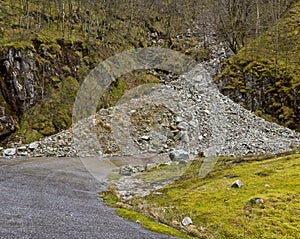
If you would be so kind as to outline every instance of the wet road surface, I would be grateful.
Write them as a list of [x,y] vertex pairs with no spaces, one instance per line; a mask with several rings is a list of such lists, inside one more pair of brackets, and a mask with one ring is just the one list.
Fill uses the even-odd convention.
[[69,239],[84,238],[91,239],[95,238],[102,239],[144,239],[175,238],[172,237],[148,231],[144,229],[139,225],[121,218],[114,213],[113,209],[103,206],[101,199],[97,196],[96,192],[101,188],[101,184],[90,175],[82,164],[80,159],[72,158],[41,158],[19,159],[8,159],[0,158],[0,239],[16,239],[20,238],[25,239],[46,239],[51,238],[60,239],[71,238]]

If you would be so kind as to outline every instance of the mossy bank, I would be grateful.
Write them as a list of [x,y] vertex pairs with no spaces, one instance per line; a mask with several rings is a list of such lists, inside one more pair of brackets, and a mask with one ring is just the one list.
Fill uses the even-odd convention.
[[215,79],[221,91],[235,101],[268,120],[273,121],[298,131],[300,130],[300,79],[299,75],[300,67],[300,53],[299,49],[300,41],[300,1],[280,20],[278,20],[274,27],[268,30],[245,47],[235,56],[227,60],[223,73]]
[[[255,156],[220,158],[217,166],[204,178],[199,178],[199,170],[203,160],[194,160],[181,176],[177,178],[175,183],[153,192],[148,196],[140,198],[136,197],[125,202],[120,202],[118,198],[108,193],[104,198],[113,206],[123,208],[117,210],[122,216],[134,220],[140,220],[137,212],[165,225],[175,228],[185,234],[182,238],[192,237],[203,238],[299,238],[300,234],[299,222],[300,204],[299,176],[300,168],[300,154],[292,154],[285,156],[278,157],[272,156]],[[159,173],[166,170],[165,166],[139,175],[140,178],[145,177],[149,180],[153,173],[153,181]],[[184,227],[181,222],[186,217],[190,217],[193,223]],[[240,180],[244,185],[239,188],[232,187],[233,181]],[[153,230],[157,230],[158,225],[147,227]]]

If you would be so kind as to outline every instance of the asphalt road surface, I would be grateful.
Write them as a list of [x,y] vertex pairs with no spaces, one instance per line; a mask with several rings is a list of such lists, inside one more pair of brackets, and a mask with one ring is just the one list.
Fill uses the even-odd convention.
[[97,196],[96,192],[101,188],[101,184],[90,175],[86,170],[79,159],[71,158],[42,158],[20,159],[0,159],[0,239],[16,239],[20,238],[25,239],[46,239],[51,238],[60,239],[71,238],[69,239],[84,238],[91,239],[95,238],[102,239],[146,239],[175,238],[172,237],[148,231],[144,229],[138,224],[126,220],[119,217],[114,213],[113,209],[103,206],[101,199]]

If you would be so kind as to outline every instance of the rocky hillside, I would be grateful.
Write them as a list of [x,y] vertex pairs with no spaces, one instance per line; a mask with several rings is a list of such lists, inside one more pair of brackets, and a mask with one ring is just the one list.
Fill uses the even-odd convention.
[[[19,142],[28,143],[43,137],[51,135],[69,127],[71,123],[71,111],[78,87],[90,70],[94,68],[98,62],[126,49],[150,46],[163,46],[183,51],[190,50],[186,53],[196,58],[201,59],[207,57],[207,52],[202,48],[195,48],[200,38],[192,35],[174,38],[187,31],[185,25],[190,21],[181,14],[168,20],[165,11],[169,11],[163,5],[145,6],[137,3],[133,6],[127,6],[127,1],[113,2],[98,2],[68,1],[68,4],[63,1],[39,1],[9,2],[0,0],[0,7],[1,14],[0,21],[0,88],[0,144],[6,144],[10,142]],[[145,82],[153,81],[158,82],[158,78],[146,76],[144,72],[134,72],[113,83],[111,89],[98,105],[102,107],[107,107],[114,104],[125,90]],[[132,12],[135,8],[139,9],[137,16]],[[175,27],[167,27],[171,22]]]
[[[15,2],[0,0],[0,131],[0,145],[12,146],[35,141],[46,136],[52,135],[70,127],[73,103],[79,86],[87,75],[99,62],[119,52],[133,48],[150,46],[170,48],[183,53],[200,62],[204,62],[213,76],[220,71],[220,65],[228,55],[228,44],[224,43],[222,37],[214,33],[211,17],[204,17],[204,13],[215,13],[215,5],[210,6],[205,0],[196,6],[190,0],[172,1],[129,1],[125,0],[115,1],[36,1],[32,0]],[[241,69],[229,68],[222,76],[221,86],[223,93],[228,94],[234,99],[263,116],[269,115],[284,125],[296,129],[299,115],[298,81],[289,81],[297,76],[297,53],[290,54],[292,49],[283,47],[282,32],[284,20],[278,23],[278,38],[274,37],[274,28],[264,35],[269,35],[272,43],[264,40],[267,46],[273,46],[275,40],[277,52],[274,66],[274,56],[265,55],[266,50],[261,53],[267,60],[263,60],[271,70],[267,70],[261,75],[272,74],[266,79],[267,94],[262,94],[260,88],[255,85],[257,73],[261,78],[259,71],[249,75],[244,67],[252,62],[251,54],[245,58],[242,54],[256,42],[260,42],[259,38],[241,52],[235,59],[243,59],[246,63],[240,64],[232,63],[232,67],[238,64]],[[116,103],[124,93],[140,84],[163,81],[169,73],[158,71],[154,72],[137,71],[126,75],[114,81],[107,93],[103,95],[98,108],[108,108]],[[297,16],[298,4],[286,19],[295,22],[293,30],[288,30],[287,38],[296,45],[298,33]],[[232,78],[236,79],[237,84],[230,84]],[[260,49],[268,49],[265,45],[260,45]],[[285,71],[283,61],[288,63]],[[259,102],[250,106],[250,102]],[[214,11],[209,11],[209,5]],[[251,14],[255,13],[252,8]]]
[[[3,150],[4,155],[9,156],[23,155],[34,156],[99,156],[107,157],[114,156],[128,156],[155,154],[154,161],[157,159],[157,155],[165,155],[174,150],[181,150],[188,157],[227,155],[227,156],[236,155],[280,153],[288,151],[294,146],[300,145],[300,134],[287,128],[266,121],[250,112],[220,93],[212,82],[211,78],[201,63],[183,76],[164,83],[153,88],[153,83],[142,95],[140,88],[135,89],[116,106],[100,110],[96,116],[86,121],[80,121],[74,129],[74,139],[71,131],[64,131],[56,135],[50,136],[28,145],[17,146]],[[93,135],[96,131],[97,140]],[[131,97],[135,94],[139,97]]]
[[276,122],[285,126],[300,131],[300,54],[299,50],[300,42],[300,1],[280,20],[274,26],[241,50],[238,54],[226,62],[224,71],[216,80],[222,93],[228,96],[236,102],[253,111],[258,115],[263,117],[268,120]]

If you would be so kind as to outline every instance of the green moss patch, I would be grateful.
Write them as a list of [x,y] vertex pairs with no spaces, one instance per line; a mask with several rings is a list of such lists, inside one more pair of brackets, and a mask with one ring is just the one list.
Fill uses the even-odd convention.
[[130,210],[121,208],[116,210],[116,213],[120,216],[126,218],[130,220],[138,223],[145,228],[149,230],[178,237],[186,239],[191,238],[185,234],[175,229],[164,224],[158,222],[150,218],[143,215],[132,210]]
[[[295,154],[275,158],[270,156],[239,158],[226,157],[220,159],[217,167],[205,178],[199,178],[198,174],[202,161],[196,159],[185,171],[180,178],[176,179],[176,182],[144,198],[134,198],[125,204],[119,202],[117,206],[136,211],[174,228],[186,232],[190,235],[201,238],[300,238],[300,182],[299,178],[300,172],[300,154]],[[181,220],[188,215],[193,221],[192,225],[185,227],[181,226]],[[245,185],[240,188],[234,188],[230,185],[238,178]],[[137,220],[130,212],[121,210],[120,215]]]

